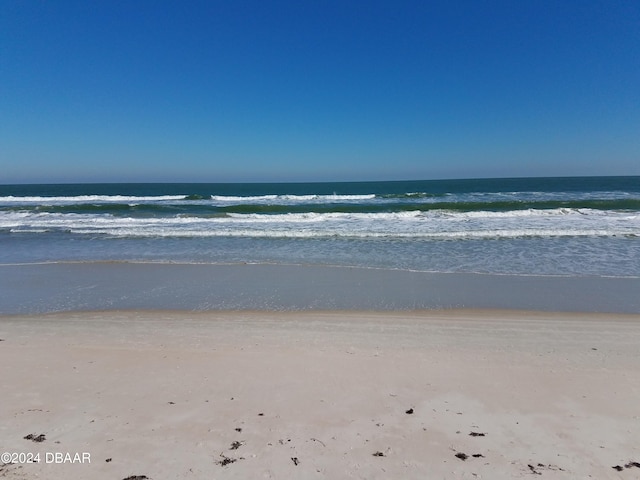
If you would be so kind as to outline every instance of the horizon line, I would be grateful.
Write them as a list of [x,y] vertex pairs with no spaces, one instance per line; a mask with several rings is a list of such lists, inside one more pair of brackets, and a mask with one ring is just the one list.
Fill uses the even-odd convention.
[[106,181],[102,182],[93,180],[84,182],[80,181],[48,182],[28,182],[0,183],[0,186],[31,185],[125,185],[134,185],[138,184],[142,185],[183,184],[284,184],[315,184],[338,183],[348,184],[351,183],[396,183],[419,182],[446,181],[489,180],[543,179],[560,178],[566,179],[571,178],[627,178],[640,177],[640,175],[631,174],[633,175],[557,175],[515,176],[493,177],[460,177],[436,178],[381,180],[316,180],[306,181],[302,180],[296,181]]

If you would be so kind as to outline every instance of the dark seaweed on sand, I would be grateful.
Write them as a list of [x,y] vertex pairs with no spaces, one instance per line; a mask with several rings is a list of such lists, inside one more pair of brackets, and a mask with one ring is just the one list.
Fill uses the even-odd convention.
[[214,463],[218,465],[223,466],[223,467],[236,462],[237,460],[245,458],[241,457],[239,459],[233,458],[228,457],[223,454],[219,456],[223,459]]
[[625,467],[618,465],[611,467],[617,471],[623,471],[624,468],[628,468],[627,469],[634,467],[640,468],[640,462],[631,461],[623,466]]

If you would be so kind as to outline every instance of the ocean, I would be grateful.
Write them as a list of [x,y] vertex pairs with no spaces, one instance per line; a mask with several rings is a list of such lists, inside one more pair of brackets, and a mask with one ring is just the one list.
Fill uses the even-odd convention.
[[640,177],[587,177],[583,178],[535,178],[344,183],[264,184],[126,184],[18,185],[0,186],[0,263],[116,261],[203,263],[253,263],[356,266],[436,272],[469,272],[502,274],[640,276]]
[[116,263],[156,265],[246,265],[344,267],[401,272],[590,278],[640,279],[640,177],[577,177],[573,178],[521,178],[337,183],[137,184],[0,185],[0,266],[11,266]]

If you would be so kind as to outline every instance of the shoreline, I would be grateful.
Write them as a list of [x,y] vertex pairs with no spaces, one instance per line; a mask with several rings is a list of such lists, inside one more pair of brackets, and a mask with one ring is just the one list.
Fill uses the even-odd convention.
[[619,313],[640,313],[640,277],[565,277],[421,272],[350,267],[302,266],[264,264],[196,264],[104,263],[61,263],[0,266],[0,314],[39,313],[62,311],[121,310],[143,310],[147,309],[201,311],[257,310],[262,311],[371,310],[390,311],[434,310],[467,308],[479,309]]
[[343,315],[351,319],[366,316],[389,319],[402,318],[409,318],[417,320],[452,319],[482,319],[493,318],[497,321],[508,318],[516,319],[525,318],[529,321],[541,318],[552,321],[557,318],[568,321],[573,319],[581,321],[605,321],[609,319],[624,321],[640,321],[640,313],[561,311],[533,310],[518,309],[462,307],[460,308],[379,310],[371,309],[335,309],[289,310],[234,309],[202,310],[166,309],[157,308],[135,309],[74,310],[28,313],[0,313],[0,321],[51,319],[71,321],[75,319],[85,321],[87,317],[122,317],[135,316],[139,319],[150,319],[147,317],[155,317],[159,320],[170,318],[213,320],[223,317],[237,318],[260,317],[285,319],[291,317],[299,318],[320,316],[335,317]]
[[412,269],[407,269],[396,267],[370,266],[342,264],[301,263],[236,261],[221,261],[217,262],[197,261],[149,260],[109,259],[98,259],[94,260],[61,260],[0,263],[0,267],[20,267],[62,265],[130,265],[163,266],[182,266],[187,267],[191,266],[210,267],[265,267],[337,269],[352,269],[370,271],[404,272],[412,274],[445,275],[461,275],[498,276],[542,278],[599,278],[628,279],[632,280],[640,279],[640,275],[599,275],[585,274],[581,275],[573,274],[514,273],[475,271],[447,271]]
[[[403,312],[339,311],[277,312],[175,312],[155,310],[58,313],[0,316],[0,367],[5,391],[0,409],[0,450],[12,452],[90,454],[91,463],[61,464],[49,463],[0,465],[2,478],[26,478],[120,480],[136,474],[150,478],[426,478],[526,478],[538,472],[548,478],[633,478],[640,470],[640,419],[638,415],[640,367],[640,315],[624,315],[470,310]],[[24,438],[43,434],[42,443]]]

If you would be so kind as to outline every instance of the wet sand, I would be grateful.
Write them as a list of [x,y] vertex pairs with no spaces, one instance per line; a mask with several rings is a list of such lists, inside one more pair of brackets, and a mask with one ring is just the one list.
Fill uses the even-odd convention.
[[494,478],[563,478],[631,479],[640,477],[640,315],[546,313],[500,310],[409,311],[405,312],[329,311],[279,313],[262,311],[228,312],[112,311],[0,317],[0,371],[4,380],[0,413],[0,451],[40,455],[40,463],[0,462],[0,478],[94,479],[299,478]]

